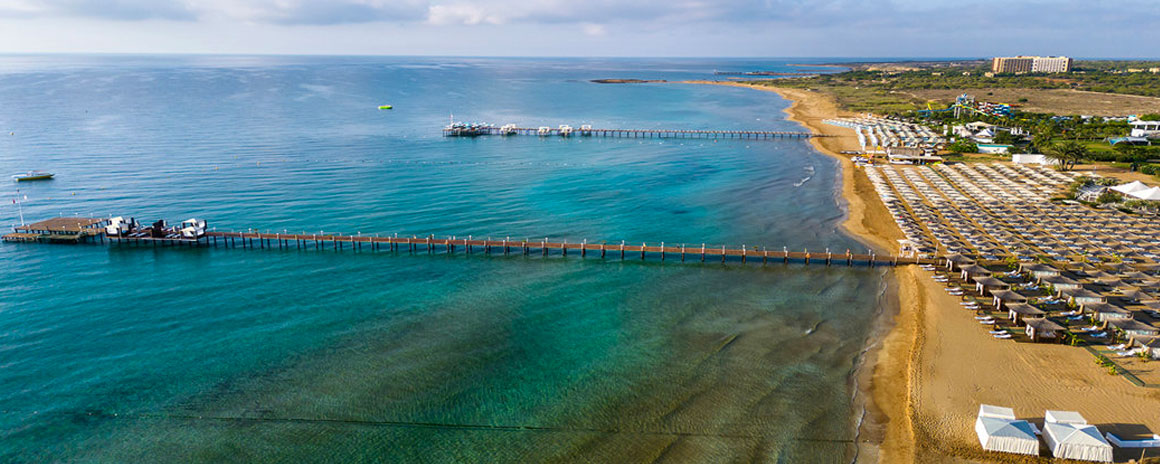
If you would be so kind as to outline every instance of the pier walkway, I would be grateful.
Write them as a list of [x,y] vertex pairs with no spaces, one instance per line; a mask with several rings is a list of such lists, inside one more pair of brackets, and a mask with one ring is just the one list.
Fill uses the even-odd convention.
[[590,254],[604,258],[611,256],[622,260],[630,257],[645,260],[650,256],[661,261],[674,260],[680,261],[739,260],[743,263],[760,260],[763,264],[773,261],[856,265],[870,265],[935,264],[936,259],[887,255],[852,253],[848,250],[839,252],[791,251],[786,248],[771,250],[765,247],[735,247],[692,244],[669,245],[664,242],[632,244],[581,241],[577,242],[522,239],[493,239],[423,236],[400,237],[396,235],[390,236],[295,234],[246,232],[209,232],[204,239],[206,245],[227,247],[297,249],[344,249],[417,253],[438,253],[453,254],[457,252],[494,254],[553,255],[586,257]]
[[930,257],[883,255],[845,251],[792,251],[785,247],[773,249],[762,246],[735,246],[683,243],[675,245],[662,242],[631,244],[624,241],[617,243],[539,239],[531,239],[456,237],[380,235],[309,234],[207,231],[204,235],[194,238],[171,233],[157,238],[146,232],[136,232],[123,235],[107,235],[102,227],[109,220],[97,218],[56,218],[21,227],[15,232],[2,237],[5,242],[76,243],[107,242],[115,246],[190,247],[222,247],[226,248],[379,251],[434,254],[477,253],[487,254],[598,257],[624,260],[630,259],[684,262],[688,261],[753,262],[789,262],[877,266],[892,266],[912,264],[937,264],[937,259]]
[[573,136],[590,137],[711,139],[757,139],[808,138],[825,136],[805,131],[767,131],[745,130],[687,130],[653,129],[603,129],[584,126],[573,128],[569,126],[529,128],[510,125],[501,127],[486,125],[452,125],[443,129],[444,136],[453,137],[463,137],[525,135],[565,137]]

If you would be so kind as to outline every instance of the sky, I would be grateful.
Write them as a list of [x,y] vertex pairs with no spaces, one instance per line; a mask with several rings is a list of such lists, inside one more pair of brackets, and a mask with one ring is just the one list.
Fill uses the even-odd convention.
[[798,57],[978,57],[1020,54],[1062,55],[1092,58],[1157,58],[1159,47],[1137,45],[1160,43],[1160,0],[632,0],[123,0],[0,0],[0,53],[161,53],[515,56]]

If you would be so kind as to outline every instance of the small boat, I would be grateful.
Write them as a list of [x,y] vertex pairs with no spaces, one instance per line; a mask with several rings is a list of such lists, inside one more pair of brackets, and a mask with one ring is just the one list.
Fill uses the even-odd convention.
[[24,181],[47,180],[53,178],[54,174],[52,173],[41,171],[30,171],[23,174],[13,175],[12,177],[16,182]]
[[393,109],[393,106],[391,105],[382,105],[377,108],[380,110],[389,110]]

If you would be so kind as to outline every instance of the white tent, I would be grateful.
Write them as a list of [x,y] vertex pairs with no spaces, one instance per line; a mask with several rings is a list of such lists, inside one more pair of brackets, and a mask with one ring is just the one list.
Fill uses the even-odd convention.
[[1160,200],[1160,187],[1154,187],[1149,189],[1133,192],[1127,195],[1140,199],[1145,200]]
[[1044,428],[1044,436],[1048,446],[1054,456],[1058,458],[1104,462],[1112,462],[1112,447],[1101,435],[1098,429],[1093,425],[1046,422]]
[[1139,191],[1148,190],[1149,188],[1147,185],[1139,181],[1134,181],[1132,182],[1112,187],[1110,189],[1124,194],[1128,194]]
[[1032,455],[1038,455],[1039,443],[1032,426],[1029,422],[1021,420],[1014,420],[1002,418],[978,416],[975,428],[983,450]]
[[978,415],[980,417],[988,417],[1012,420],[1016,419],[1013,409],[1004,407],[982,404],[981,403]]
[[1087,423],[1086,419],[1078,412],[1070,411],[1065,411],[1047,410],[1045,414],[1045,421],[1051,423],[1056,423],[1077,424],[1082,425]]

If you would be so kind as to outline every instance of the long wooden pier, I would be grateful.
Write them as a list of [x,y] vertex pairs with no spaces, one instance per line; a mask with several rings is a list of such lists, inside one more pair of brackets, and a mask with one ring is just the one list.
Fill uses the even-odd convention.
[[450,126],[443,129],[444,136],[453,137],[500,136],[517,135],[529,135],[547,137],[574,137],[659,138],[710,139],[756,139],[807,138],[824,136],[812,132],[798,131],[719,130],[631,129],[612,129],[590,128],[586,126],[575,128],[564,126],[554,128],[546,127],[532,128],[509,126],[466,125],[464,126]]
[[603,259],[634,259],[666,262],[711,261],[767,264],[772,262],[841,265],[892,266],[914,264],[938,264],[934,257],[883,255],[871,253],[854,253],[849,250],[797,251],[784,247],[773,249],[763,246],[734,246],[693,243],[670,244],[663,242],[617,243],[520,238],[495,238],[417,236],[316,233],[236,232],[207,231],[200,237],[184,237],[176,232],[157,237],[144,231],[122,235],[107,235],[103,227],[109,220],[97,218],[56,218],[16,228],[16,232],[1,237],[7,242],[74,243],[107,242],[115,246],[185,247],[216,247],[258,249],[271,249],[379,251],[416,254],[483,254],[595,257]]
[[745,263],[796,262],[871,266],[917,264],[936,264],[936,259],[887,255],[853,253],[848,250],[838,252],[792,251],[785,248],[773,250],[765,247],[742,247],[714,246],[702,243],[673,245],[663,243],[641,244],[594,242],[583,240],[579,242],[503,238],[505,239],[420,236],[385,236],[240,232],[215,232],[207,232],[203,245],[265,249],[317,249],[383,251],[434,254],[477,253],[511,255],[571,256],[645,260],[650,258],[661,261],[738,261]]

